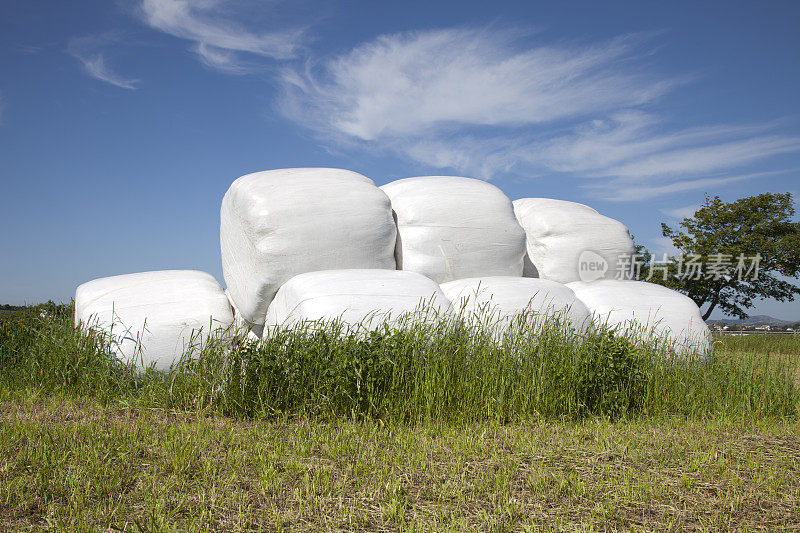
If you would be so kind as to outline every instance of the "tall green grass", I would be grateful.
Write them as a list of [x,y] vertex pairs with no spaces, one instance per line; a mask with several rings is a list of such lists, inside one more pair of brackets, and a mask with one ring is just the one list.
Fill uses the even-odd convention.
[[500,335],[490,322],[455,319],[392,322],[371,333],[336,321],[273,330],[260,341],[214,339],[191,350],[167,372],[142,371],[111,356],[110,340],[102,334],[73,328],[71,307],[49,304],[0,318],[0,383],[5,391],[32,390],[44,393],[95,397],[103,402],[120,402],[160,408],[199,410],[239,417],[308,416],[327,418],[368,418],[407,423],[493,420],[503,422],[600,416],[613,418],[663,416],[760,418],[767,417],[797,417],[800,412],[800,395],[789,359],[762,355],[734,355],[720,350],[703,358],[677,353],[670,344],[601,328],[576,334],[560,318],[522,317]]

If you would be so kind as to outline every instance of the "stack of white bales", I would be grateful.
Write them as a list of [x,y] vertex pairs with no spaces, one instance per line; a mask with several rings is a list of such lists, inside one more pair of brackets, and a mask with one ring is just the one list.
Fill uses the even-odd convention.
[[[147,358],[163,368],[171,363],[194,333],[229,327],[235,321],[259,333],[264,326],[288,326],[302,321],[339,319],[346,323],[377,322],[413,311],[424,301],[440,315],[451,312],[449,298],[456,301],[456,309],[470,314],[487,309],[507,319],[526,309],[544,315],[561,313],[575,329],[585,326],[589,314],[615,325],[656,318],[659,333],[675,337],[702,337],[706,330],[692,301],[675,292],[632,281],[613,281],[619,259],[632,254],[634,248],[626,227],[584,205],[549,199],[522,199],[512,203],[499,189],[483,181],[457,177],[437,176],[402,179],[379,188],[368,178],[353,172],[338,169],[308,168],[266,171],[242,176],[231,185],[222,202],[220,236],[225,294],[210,275],[196,272],[147,273],[101,279],[80,286],[76,294],[76,320],[108,331],[115,320],[129,323],[120,351],[129,355],[132,339],[139,338],[145,346]],[[589,271],[589,283],[570,283],[588,279],[580,264],[588,256],[593,262],[608,265],[601,273]],[[531,263],[533,279],[522,277],[526,254]]]

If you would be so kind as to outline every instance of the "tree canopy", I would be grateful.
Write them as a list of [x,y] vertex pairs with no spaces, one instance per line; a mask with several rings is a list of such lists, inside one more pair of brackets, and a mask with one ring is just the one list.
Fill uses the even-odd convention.
[[794,221],[795,209],[792,194],[788,193],[765,193],[725,203],[719,197],[706,195],[705,202],[692,216],[684,218],[676,229],[662,223],[662,233],[680,253],[660,261],[645,252],[643,256],[649,280],[679,291],[691,297],[701,309],[705,306],[703,319],[707,319],[716,308],[727,315],[742,318],[748,317],[746,310],[758,299],[774,299],[780,301],[791,301],[800,291],[800,287],[785,278],[796,278],[800,273],[800,223]]

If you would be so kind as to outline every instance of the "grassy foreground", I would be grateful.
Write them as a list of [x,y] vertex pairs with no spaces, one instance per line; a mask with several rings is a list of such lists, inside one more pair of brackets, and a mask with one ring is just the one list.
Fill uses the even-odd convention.
[[184,361],[168,374],[138,373],[106,356],[102,340],[76,333],[70,324],[70,308],[47,307],[0,319],[0,529],[116,530],[137,531],[192,530],[388,530],[691,529],[800,529],[800,433],[798,379],[800,340],[756,338],[720,339],[711,358],[691,360],[604,332],[576,341],[557,328],[515,339],[500,348],[460,328],[422,336],[392,332],[371,339],[288,335],[262,347],[243,345],[224,353],[214,346],[198,351],[199,362]]
[[594,419],[576,423],[495,424],[387,427],[375,421],[237,420],[158,410],[101,407],[92,401],[29,398],[4,400],[0,409],[0,528],[23,529],[162,531],[257,530],[512,530],[638,528],[653,530],[718,529],[797,529],[800,509],[800,427],[797,421],[744,422],[673,419],[617,421]]

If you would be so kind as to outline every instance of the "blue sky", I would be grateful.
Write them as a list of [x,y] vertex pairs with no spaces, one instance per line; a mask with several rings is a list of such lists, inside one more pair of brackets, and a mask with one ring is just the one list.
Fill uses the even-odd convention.
[[[413,175],[450,174],[490,179],[511,197],[550,197],[582,202],[626,223],[639,241],[655,251],[669,250],[660,237],[660,222],[675,223],[712,192],[728,200],[764,191],[800,193],[800,2],[491,2],[280,2],[146,0],[133,2],[85,1],[3,2],[0,6],[0,177],[3,187],[0,215],[0,304],[70,299],[77,284],[97,277],[153,269],[186,268],[206,270],[221,280],[218,237],[220,199],[234,178],[253,171],[300,166],[330,166],[360,171],[380,184]],[[753,312],[800,320],[800,303],[761,303]]]

